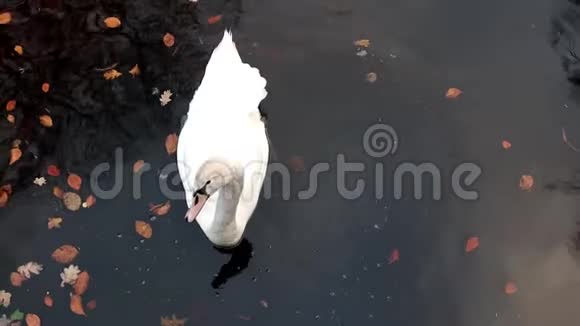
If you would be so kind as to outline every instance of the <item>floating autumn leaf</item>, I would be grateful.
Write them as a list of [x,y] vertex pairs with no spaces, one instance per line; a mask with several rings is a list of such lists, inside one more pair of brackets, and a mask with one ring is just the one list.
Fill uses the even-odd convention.
[[34,179],[33,183],[38,186],[44,186],[46,183],[46,179],[43,177],[38,177]]
[[47,293],[44,298],[43,301],[44,305],[50,308],[52,308],[54,304],[54,301],[52,297],[49,293]]
[[111,28],[119,28],[117,27],[121,26],[121,21],[119,18],[115,17],[108,17],[104,19],[104,24],[105,22],[106,27]]
[[82,179],[79,175],[72,173],[68,176],[67,180],[67,184],[73,189],[79,191],[82,185]]
[[50,89],[50,84],[46,82],[42,84],[41,88],[44,93],[48,93]]
[[53,126],[53,122],[52,118],[48,115],[41,115],[39,118],[40,124],[45,127],[49,128]]
[[475,250],[479,247],[479,238],[477,237],[470,237],[467,241],[466,243],[465,250],[466,253],[469,253]]
[[162,316],[161,319],[161,326],[185,326],[185,324],[188,318],[178,319],[174,313],[171,317],[167,316]]
[[61,282],[61,287],[65,287],[65,284],[74,285],[76,282],[81,272],[77,265],[71,265],[69,266],[64,268],[63,272],[60,275],[62,281]]
[[41,320],[39,316],[35,314],[29,313],[25,316],[26,325],[29,326],[41,326]]
[[398,249],[393,249],[388,259],[388,264],[393,264],[399,261],[400,259],[400,253]]
[[103,73],[103,77],[107,80],[113,80],[121,76],[123,74],[118,71],[114,69],[111,69]]
[[134,173],[138,173],[143,167],[145,163],[143,160],[139,160],[135,162],[133,166],[133,171]]
[[23,55],[23,47],[21,45],[17,45],[14,47],[14,51],[20,55]]
[[370,45],[370,40],[366,39],[358,39],[360,40],[356,40],[354,43],[355,46],[360,47],[368,48]]
[[165,106],[170,102],[172,101],[171,96],[174,94],[169,90],[165,90],[161,95],[159,101],[160,99],[161,106]]
[[373,72],[371,72],[367,74],[366,78],[367,82],[372,83],[376,82],[377,78],[377,74]]
[[139,64],[137,64],[133,66],[129,71],[130,74],[134,77],[138,76],[140,73],[140,69],[138,65]]
[[8,24],[11,22],[12,18],[12,16],[10,12],[4,12],[0,13],[0,25]]
[[[4,290],[0,290],[0,306],[2,306],[6,308],[11,304],[11,300],[12,294]],[[9,318],[12,319],[13,321],[13,318]]]
[[12,148],[10,151],[10,160],[9,165],[11,165],[18,161],[21,157],[22,155],[22,151],[18,148]]
[[462,91],[460,89],[456,88],[449,88],[446,93],[445,97],[448,99],[454,99],[458,97],[462,94]]
[[52,254],[51,257],[52,259],[61,264],[69,264],[73,261],[75,260],[79,253],[78,249],[71,245],[63,245],[55,250]]
[[52,218],[48,218],[48,228],[49,230],[56,229],[60,229],[61,227],[61,223],[63,222],[63,218],[59,217],[50,217]]
[[74,291],[75,294],[81,296],[85,293],[88,288],[89,283],[90,279],[90,275],[85,271],[84,271],[79,274],[77,279],[73,287]]
[[150,212],[158,216],[162,216],[167,214],[170,210],[171,209],[171,205],[170,201],[167,201],[167,202],[160,204],[154,205],[150,205]]
[[33,275],[39,275],[40,273],[43,269],[43,265],[40,264],[35,262],[29,262],[17,268],[17,272],[26,279],[30,279]]
[[92,195],[90,195],[86,198],[85,202],[82,203],[82,207],[85,208],[89,208],[93,206],[96,202],[96,197]]
[[175,37],[170,33],[166,33],[163,37],[163,42],[166,47],[172,47],[175,43]]
[[92,299],[94,300],[91,300],[87,303],[86,308],[90,311],[95,310],[97,306],[97,304],[96,300]]
[[10,112],[14,110],[16,107],[16,100],[11,100],[7,102],[6,107],[6,111]]
[[305,171],[305,167],[304,158],[301,156],[291,156],[289,160],[289,164],[293,171],[296,172],[303,172]]
[[509,282],[507,283],[506,284],[504,290],[507,295],[511,295],[515,294],[518,290],[517,285],[513,282]]
[[510,149],[512,146],[512,145],[509,141],[505,140],[503,140],[502,143],[502,148],[506,150]]
[[269,303],[265,300],[260,300],[260,304],[265,308],[268,308],[269,307]]
[[77,295],[71,295],[70,304],[70,310],[74,313],[78,315],[86,316],[86,314],[83,307],[82,300],[81,296]]
[[61,173],[59,168],[57,166],[53,165],[49,165],[47,168],[47,171],[48,175],[55,177],[61,176],[60,175]]
[[20,287],[25,280],[26,280],[21,274],[16,272],[12,272],[10,275],[10,282],[12,286],[16,287]]
[[170,155],[174,154],[177,150],[178,137],[177,136],[174,132],[173,134],[171,134],[166,137],[165,146],[167,153]]
[[222,17],[222,15],[216,15],[214,16],[210,16],[207,21],[208,21],[208,24],[215,24],[221,21]]
[[11,194],[11,186],[9,185],[5,185],[1,187],[0,188],[0,208],[5,207]]
[[63,199],[64,197],[64,192],[60,187],[56,186],[54,187],[53,188],[53,194],[56,198]]
[[530,175],[522,175],[519,182],[519,186],[521,190],[527,191],[531,191],[533,187],[534,183],[534,178]]
[[82,204],[81,202],[81,198],[78,194],[71,192],[65,192],[63,196],[63,202],[66,208],[71,211],[75,211],[79,210]]
[[135,224],[135,229],[137,233],[146,239],[150,239],[152,236],[153,231],[151,227],[147,222],[141,221],[136,221]]
[[8,114],[6,118],[8,122],[10,122],[12,124],[16,123],[15,122],[15,116],[11,114]]

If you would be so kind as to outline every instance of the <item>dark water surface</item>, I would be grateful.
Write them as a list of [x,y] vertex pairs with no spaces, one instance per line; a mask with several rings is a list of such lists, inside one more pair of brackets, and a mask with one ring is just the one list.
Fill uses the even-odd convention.
[[[568,140],[580,142],[578,91],[565,80],[557,59],[547,42],[550,2],[499,1],[469,2],[456,0],[428,1],[305,1],[246,1],[236,34],[242,57],[262,71],[271,91],[264,105],[269,114],[269,129],[277,160],[288,163],[294,156],[304,157],[306,171],[319,162],[329,162],[331,171],[319,176],[315,198],[299,201],[298,192],[309,187],[309,172],[291,172],[291,198],[285,201],[279,177],[274,179],[272,198],[261,201],[247,229],[246,242],[232,254],[215,251],[197,226],[184,223],[185,202],[173,200],[170,214],[152,220],[153,238],[143,241],[134,231],[134,221],[149,220],[148,204],[165,201],[159,185],[159,169],[176,159],[165,154],[163,133],[125,151],[124,188],[120,195],[110,200],[98,200],[94,207],[70,214],[51,194],[52,179],[47,186],[18,191],[0,214],[0,287],[13,293],[13,304],[0,312],[9,314],[16,308],[41,315],[45,325],[159,325],[160,316],[188,317],[188,325],[516,325],[574,325],[580,316],[576,306],[580,296],[580,277],[575,250],[569,246],[578,218],[578,196],[565,185],[576,177],[580,156],[562,141],[562,128],[566,129]],[[76,264],[93,275],[85,300],[96,299],[99,306],[86,317],[74,316],[68,309],[69,290],[59,287],[62,267],[50,260],[51,251],[63,244],[73,244],[82,250]],[[433,162],[442,174],[442,200],[432,200],[430,189],[421,200],[412,199],[411,180],[406,180],[406,196],[399,200],[393,198],[392,175],[399,163]],[[361,142],[366,129],[380,121],[394,127],[399,138],[396,154],[374,159],[365,152]],[[472,188],[479,192],[479,200],[464,201],[452,193],[451,173],[462,162],[476,162],[484,171]],[[365,163],[366,172],[348,174],[347,185],[354,188],[357,177],[368,182],[363,197],[345,200],[338,191],[337,157],[343,153],[349,161]],[[10,285],[8,274],[29,260],[43,263],[46,270],[17,290]],[[141,158],[153,166],[144,176],[142,198],[134,200],[131,187],[131,164]],[[386,191],[382,200],[374,196],[374,168],[378,162],[384,163]],[[463,249],[469,236],[479,236],[482,247],[468,256]],[[534,191],[522,192],[517,184],[524,173],[535,178]],[[64,217],[63,229],[48,231],[47,218],[56,215]],[[371,45],[363,58],[353,44],[356,39],[370,39]],[[456,86],[465,92],[453,102],[444,98],[447,88]],[[520,291],[511,297],[503,292],[507,281],[515,281]],[[50,310],[41,304],[46,290],[54,297],[55,307]],[[400,261],[388,265],[388,257],[395,248],[400,251]],[[379,77],[373,84],[365,80],[370,71]],[[509,151],[500,147],[504,138],[513,144]],[[103,178],[103,186],[114,177]]]

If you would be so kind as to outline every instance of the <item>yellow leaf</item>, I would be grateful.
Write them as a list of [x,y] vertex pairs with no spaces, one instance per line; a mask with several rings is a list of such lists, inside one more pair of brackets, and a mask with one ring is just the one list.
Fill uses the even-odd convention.
[[0,25],[7,24],[9,24],[11,22],[12,18],[12,16],[10,12],[2,12],[4,13],[0,13]]
[[63,218],[59,217],[53,217],[48,219],[48,229],[51,230],[49,229],[61,228],[61,223],[63,222]]
[[18,161],[21,158],[22,154],[21,150],[18,148],[12,148],[10,151],[10,160],[9,165],[11,165]]
[[360,39],[354,42],[354,46],[367,48],[370,46],[370,40],[366,39]]
[[40,124],[45,127],[49,128],[53,126],[53,122],[52,118],[48,115],[43,115],[39,117]]
[[21,45],[17,45],[14,47],[14,51],[20,55],[23,55],[23,47]]
[[147,222],[141,221],[136,221],[135,224],[135,228],[136,232],[144,238],[146,239],[150,239],[152,237],[153,231],[151,227]]
[[103,77],[107,80],[112,80],[117,78],[121,76],[123,74],[118,71],[114,69],[112,69],[105,72],[104,71]]
[[133,77],[138,76],[140,73],[140,69],[138,65],[139,64],[137,64],[133,66],[129,72]]
[[120,26],[121,26],[121,21],[119,18],[115,17],[107,17],[104,21],[105,25],[109,28],[116,28]]

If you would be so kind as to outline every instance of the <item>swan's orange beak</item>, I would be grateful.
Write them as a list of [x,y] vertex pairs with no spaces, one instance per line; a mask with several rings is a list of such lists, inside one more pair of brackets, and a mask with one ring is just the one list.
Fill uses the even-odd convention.
[[189,223],[192,223],[201,211],[207,200],[209,198],[208,195],[197,193],[196,195],[195,193],[193,200],[193,204],[189,210],[187,212],[185,218]]

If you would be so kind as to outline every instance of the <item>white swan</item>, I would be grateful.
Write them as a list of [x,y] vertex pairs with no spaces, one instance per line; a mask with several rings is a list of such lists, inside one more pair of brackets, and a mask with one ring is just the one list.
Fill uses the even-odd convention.
[[257,204],[265,176],[269,154],[269,147],[265,126],[258,108],[261,102],[267,95],[266,82],[257,69],[243,63],[236,48],[230,31],[225,31],[222,40],[213,52],[207,65],[204,77],[190,104],[188,115],[179,137],[177,156],[179,173],[183,184],[189,209],[185,217],[188,222],[196,221],[210,241],[217,247],[235,247],[241,240],[246,226]]

